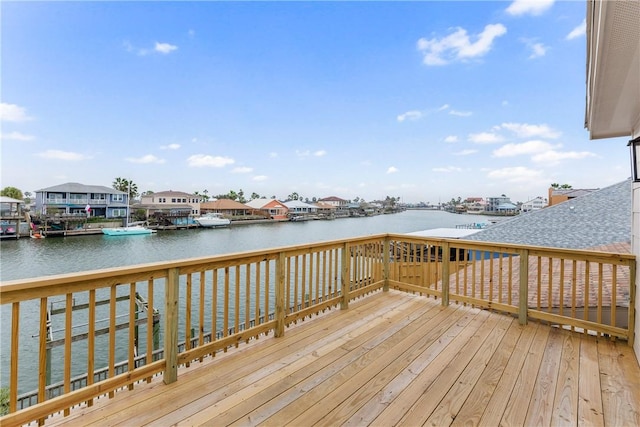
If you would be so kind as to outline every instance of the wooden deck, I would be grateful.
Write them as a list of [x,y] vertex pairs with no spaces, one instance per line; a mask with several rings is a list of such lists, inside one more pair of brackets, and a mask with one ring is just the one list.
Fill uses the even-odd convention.
[[640,370],[630,347],[624,342],[589,336],[534,323],[522,327],[512,317],[460,305],[443,308],[437,300],[392,291],[380,292],[351,303],[349,310],[332,310],[319,318],[302,322],[286,330],[285,337],[260,339],[181,369],[177,382],[165,386],[160,376],[148,384],[137,385],[133,391],[118,391],[112,399],[100,398],[92,406],[75,408],[67,418],[57,415],[47,420],[47,425],[268,425],[272,426],[343,425],[488,425],[600,425],[623,426],[640,425]]

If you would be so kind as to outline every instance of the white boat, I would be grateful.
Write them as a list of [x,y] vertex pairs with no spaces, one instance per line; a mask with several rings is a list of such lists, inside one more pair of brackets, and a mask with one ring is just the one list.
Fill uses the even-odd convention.
[[110,236],[140,235],[143,235],[155,233],[156,231],[143,226],[135,225],[131,225],[125,227],[103,228],[102,230],[103,234]]
[[208,213],[194,219],[201,227],[221,227],[228,226],[231,221],[223,216],[222,214],[218,213]]

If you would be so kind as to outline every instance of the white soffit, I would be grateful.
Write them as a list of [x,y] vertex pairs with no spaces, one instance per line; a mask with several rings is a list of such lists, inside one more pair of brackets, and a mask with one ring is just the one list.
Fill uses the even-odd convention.
[[640,0],[624,0],[608,1],[592,0],[588,2],[587,21],[587,106],[585,126],[589,129],[591,138],[595,139],[625,136],[631,136],[640,121]]

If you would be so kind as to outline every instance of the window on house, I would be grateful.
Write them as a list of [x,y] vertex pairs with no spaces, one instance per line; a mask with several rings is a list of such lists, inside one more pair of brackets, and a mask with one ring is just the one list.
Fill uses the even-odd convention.
[[124,200],[124,195],[122,194],[116,194],[112,195],[112,201],[116,201],[123,202]]

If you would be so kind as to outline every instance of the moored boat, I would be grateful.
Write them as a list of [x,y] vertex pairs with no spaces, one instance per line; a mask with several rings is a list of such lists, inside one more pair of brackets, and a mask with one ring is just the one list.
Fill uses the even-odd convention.
[[145,227],[137,225],[132,226],[108,228],[102,228],[103,234],[110,236],[140,235],[146,235],[155,233],[157,231]]
[[209,228],[216,227],[221,227],[228,226],[231,221],[223,216],[222,214],[218,213],[208,213],[194,219],[201,227]]

